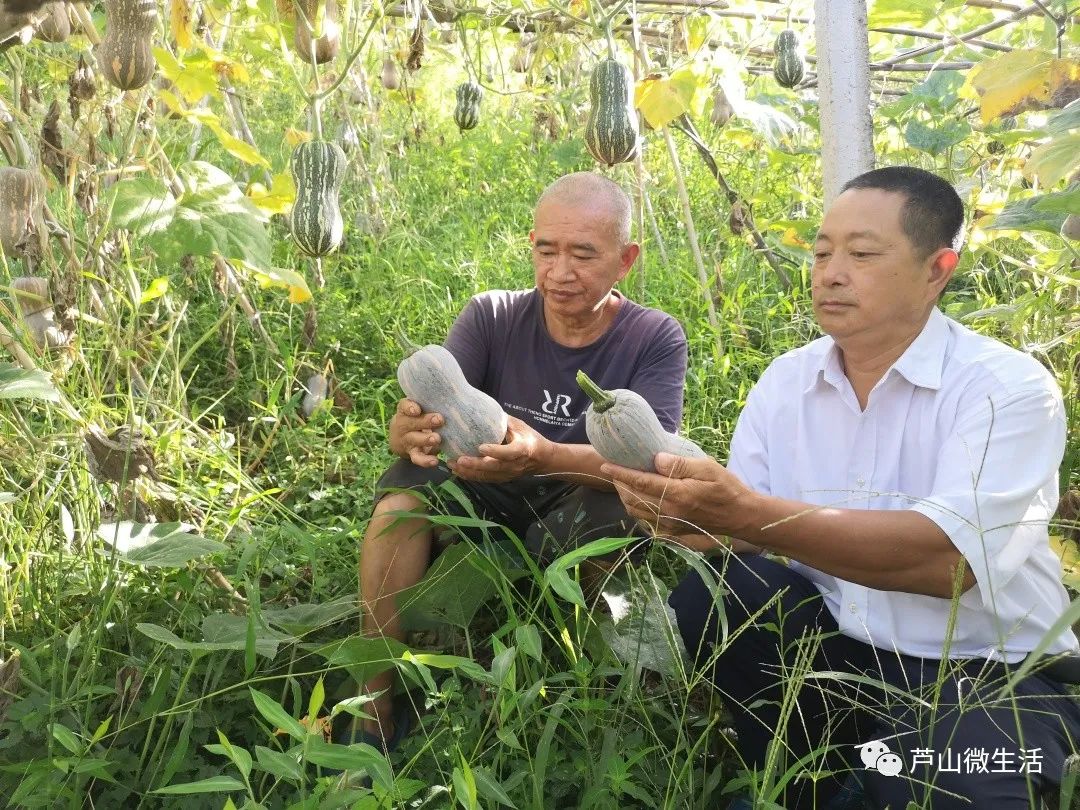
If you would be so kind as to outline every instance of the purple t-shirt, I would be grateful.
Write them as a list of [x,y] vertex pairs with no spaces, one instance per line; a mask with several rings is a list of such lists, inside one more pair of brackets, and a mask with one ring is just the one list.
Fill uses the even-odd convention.
[[641,394],[654,409],[663,428],[674,433],[680,424],[687,359],[687,345],[682,325],[666,313],[637,304],[624,297],[611,327],[598,339],[584,348],[568,348],[551,339],[545,324],[542,298],[535,289],[524,291],[489,291],[473,297],[453,324],[444,345],[458,361],[468,382],[496,399],[508,414],[521,419],[547,438],[558,443],[588,444],[584,416],[590,401],[574,380],[579,368],[604,389],[626,388]]

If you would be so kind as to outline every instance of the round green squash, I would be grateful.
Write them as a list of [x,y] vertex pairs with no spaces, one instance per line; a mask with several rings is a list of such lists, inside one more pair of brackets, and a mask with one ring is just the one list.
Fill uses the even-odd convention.
[[479,121],[479,112],[480,104],[483,94],[483,89],[479,84],[470,81],[459,85],[456,91],[456,103],[454,113],[454,119],[461,132],[475,128]]
[[775,58],[773,71],[775,80],[783,87],[790,89],[796,87],[803,79],[805,71],[804,58],[799,37],[796,31],[789,28],[781,32],[777,37],[774,48]]

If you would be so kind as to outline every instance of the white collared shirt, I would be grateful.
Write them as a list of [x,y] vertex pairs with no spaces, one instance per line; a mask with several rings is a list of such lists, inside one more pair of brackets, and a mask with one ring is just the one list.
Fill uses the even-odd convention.
[[[935,309],[920,335],[875,386],[863,411],[843,370],[838,346],[827,336],[775,359],[752,389],[733,436],[728,468],[758,492],[819,505],[857,509],[914,509],[936,522],[966,559],[978,583],[959,597],[949,657],[991,657],[1016,662],[1032,651],[1069,604],[1058,559],[1049,546],[1047,524],[1058,503],[1058,469],[1065,447],[1065,415],[1060,391],[1051,375],[1033,358],[965,328]],[[928,658],[941,658],[953,600],[864,587],[792,561],[791,565],[816,583],[843,633],[886,649]],[[1071,629],[1054,638],[1046,652],[1074,651],[1079,645]]]

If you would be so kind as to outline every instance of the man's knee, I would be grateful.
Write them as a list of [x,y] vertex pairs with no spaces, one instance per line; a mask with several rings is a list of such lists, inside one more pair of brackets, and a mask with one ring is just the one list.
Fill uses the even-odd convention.
[[616,493],[580,487],[551,511],[527,527],[524,546],[543,564],[548,564],[569,551],[601,538],[633,538],[625,547],[597,558],[613,566],[646,542],[645,534],[636,528],[636,522],[627,514]]

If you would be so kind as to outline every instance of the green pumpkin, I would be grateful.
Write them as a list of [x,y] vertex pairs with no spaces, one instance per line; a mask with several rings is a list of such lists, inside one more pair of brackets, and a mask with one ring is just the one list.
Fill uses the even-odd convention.
[[614,59],[605,59],[598,63],[593,72],[590,82],[591,111],[586,125],[585,142],[590,154],[601,163],[610,166],[633,159],[638,150],[638,121],[633,102],[633,80],[629,70]]
[[797,32],[792,29],[786,29],[778,35],[775,45],[774,77],[781,86],[790,89],[795,87],[803,80],[805,69],[801,44]]
[[296,196],[290,219],[290,227],[294,238],[301,250],[312,256],[326,256],[338,248],[343,235],[343,222],[338,200],[339,192],[347,164],[343,150],[335,143],[313,140],[298,145],[294,150],[291,162],[292,173],[296,189]]
[[484,90],[479,84],[470,81],[459,85],[456,91],[456,104],[454,112],[454,119],[461,132],[475,128],[479,121],[479,109]]

